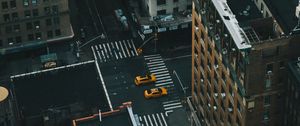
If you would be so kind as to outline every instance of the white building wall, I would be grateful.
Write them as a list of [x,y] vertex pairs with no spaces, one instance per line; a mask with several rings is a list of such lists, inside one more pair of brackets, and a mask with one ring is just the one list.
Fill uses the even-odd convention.
[[[191,0],[178,0],[178,2],[172,2],[175,0],[166,0],[166,4],[157,6],[157,0],[144,0],[146,4],[148,4],[149,10],[148,10],[151,17],[157,16],[157,11],[162,10],[166,10],[167,15],[168,14],[172,14],[173,12],[173,8],[179,7],[178,8],[178,10],[181,11],[187,10],[187,7],[192,5],[192,4]],[[147,5],[145,6],[147,7]]]

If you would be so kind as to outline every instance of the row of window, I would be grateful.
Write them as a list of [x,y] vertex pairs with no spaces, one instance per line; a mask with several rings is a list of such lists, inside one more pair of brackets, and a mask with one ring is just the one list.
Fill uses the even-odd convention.
[[[8,34],[12,33],[13,32],[20,32],[21,30],[21,26],[20,24],[16,24],[14,25],[9,25],[5,27],[5,33]],[[39,29],[41,26],[40,20],[36,20],[38,21],[29,22],[25,23],[26,30]],[[59,17],[55,17],[51,18],[48,18],[43,21],[45,21],[45,25],[48,26],[56,25],[60,24],[60,20]],[[1,35],[1,31],[0,29],[0,33]]]
[[13,1],[8,1],[10,2],[6,1],[2,2],[1,5],[1,6],[3,10],[11,8],[12,9],[16,8],[17,4],[16,6],[16,0],[11,0]]
[[[22,43],[23,41],[21,36],[17,36],[15,37],[11,37],[7,38],[7,43],[8,45],[12,45],[16,43]],[[27,36],[27,40],[29,41],[40,40],[42,37],[42,33],[40,32],[39,32],[32,34],[28,34]],[[61,30],[59,29],[55,29],[57,30],[51,31],[53,30],[47,31],[47,38],[52,38],[56,36],[56,37],[61,36]],[[0,47],[3,47],[4,45],[4,43],[1,39],[0,41]]]
[[[158,10],[157,13],[157,15],[163,15],[167,14],[166,9],[161,9],[163,10]],[[179,7],[174,7],[173,9],[173,13],[175,13],[179,12]],[[187,9],[191,9],[191,5],[189,5],[188,4]]]
[[[14,12],[10,14],[9,13],[5,14],[3,14],[3,16],[4,22],[8,22],[18,20],[19,18],[19,16],[17,12]],[[51,6],[53,7],[44,7],[44,13],[45,15],[58,14],[58,6],[56,5]],[[31,10],[25,10],[24,13],[24,17],[26,18],[35,17],[39,16],[39,10],[37,9],[33,9]]]

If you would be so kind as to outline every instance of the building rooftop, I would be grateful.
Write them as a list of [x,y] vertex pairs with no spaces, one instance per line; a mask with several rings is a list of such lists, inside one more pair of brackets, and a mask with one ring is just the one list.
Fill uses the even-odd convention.
[[[43,118],[44,122],[49,121],[50,122],[52,118],[67,118],[73,115],[81,114],[85,115],[91,113],[93,113],[99,109],[106,111],[110,110],[109,104],[103,88],[97,72],[94,61],[90,61],[81,63],[50,69],[12,76],[11,79],[15,93],[15,97],[18,102],[18,107],[21,114],[25,119],[33,117],[39,120]],[[39,116],[43,115],[43,117]]]
[[297,24],[297,18],[295,15],[295,10],[297,5],[298,7],[298,0],[264,0],[264,1],[267,5],[270,10],[282,28],[285,33],[288,34],[294,29]]
[[101,125],[106,126],[137,126],[137,123],[133,114],[131,103],[132,104],[131,102],[125,102],[125,103],[114,110],[105,112],[99,112],[90,116],[78,118],[73,120],[73,126],[97,126]]
[[215,6],[215,7],[224,23],[232,37],[238,49],[246,49],[251,48],[250,42],[249,41],[246,36],[245,32],[243,30],[239,25],[239,23],[236,18],[235,14],[233,13],[228,5],[226,0],[212,0],[212,2]]

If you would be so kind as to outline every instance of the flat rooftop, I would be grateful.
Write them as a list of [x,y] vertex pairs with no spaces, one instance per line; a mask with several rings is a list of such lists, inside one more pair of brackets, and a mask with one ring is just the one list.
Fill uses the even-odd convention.
[[297,25],[297,21],[298,21],[296,16],[295,15],[296,6],[298,6],[298,0],[264,0],[264,1],[267,5],[270,10],[282,28],[285,33],[288,34],[290,33],[293,28]]
[[86,114],[93,113],[99,109],[106,111],[110,110],[108,102],[98,74],[96,70],[95,62],[88,62],[90,63],[76,65],[76,66],[67,67],[63,69],[57,69],[28,75],[22,74],[22,76],[14,76],[12,79],[12,83],[14,87],[14,91],[17,99],[20,113],[26,118],[43,114],[46,111],[56,112],[60,112],[60,109],[65,109],[69,111],[67,114],[73,115],[72,110],[78,114],[84,113]]

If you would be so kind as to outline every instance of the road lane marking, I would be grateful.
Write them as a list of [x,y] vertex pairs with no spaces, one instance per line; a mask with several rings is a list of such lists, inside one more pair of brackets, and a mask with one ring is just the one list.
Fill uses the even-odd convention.
[[108,42],[107,44],[110,56],[113,57],[112,50],[111,52],[110,44]]
[[156,81],[156,83],[166,82],[171,81],[171,79],[168,79],[164,80]]
[[149,70],[153,70],[162,68],[166,68],[166,66],[161,66],[157,67],[149,68]]
[[174,82],[172,81],[169,82],[157,84],[154,85],[157,87],[166,85],[171,84]]
[[111,43],[112,49],[115,49],[114,43],[112,41]]
[[164,126],[163,125],[161,121],[160,117],[158,113],[156,113],[156,115],[158,119],[160,126]]
[[179,99],[175,99],[177,100],[166,101],[162,103],[165,104],[166,104],[174,102],[179,102],[181,100]]
[[134,50],[136,55],[138,55],[136,48],[132,40],[131,41],[132,46],[133,44]]
[[165,112],[165,115],[168,116],[169,114],[167,113],[172,113],[173,111],[174,110],[169,110]]
[[105,44],[103,44],[104,50],[107,57],[107,60],[111,59],[110,58],[109,53],[108,55],[108,50]]
[[149,62],[162,61],[164,60],[161,59],[153,59],[149,60]]
[[178,102],[174,103],[164,104],[163,107],[167,107],[177,105],[181,105],[181,102]]
[[157,121],[154,114],[152,114],[152,116],[154,120],[155,126],[158,126]]
[[119,47],[116,41],[115,40],[115,44],[116,46],[118,51],[119,51]]
[[142,122],[142,119],[140,115],[139,118],[140,122]]
[[148,118],[151,125],[152,126],[153,126],[153,125],[150,115],[147,115]]
[[149,126],[148,123],[146,116],[144,115],[143,117],[145,121],[146,125],[147,126]]
[[121,41],[119,41],[120,46],[122,51],[124,55],[124,58],[128,57],[126,55],[123,47]]
[[160,113],[162,118],[165,125],[165,126],[169,126],[167,124],[164,116],[163,113]]
[[104,54],[104,52],[105,51],[101,50],[101,53],[104,60],[104,62],[106,62],[106,58]]
[[131,52],[132,56],[135,56],[134,51],[132,49]]
[[167,68],[162,68],[160,69],[150,70],[151,73],[164,70],[167,70]]
[[169,110],[177,108],[184,107],[181,105],[176,105],[178,106],[173,106],[164,108],[164,110]]
[[102,50],[102,45],[101,44],[97,45],[99,46],[99,50]]
[[[96,47],[96,51],[98,51],[98,48],[96,44],[95,49]],[[92,45],[92,47],[93,47],[93,46]]]
[[99,51],[97,51],[98,57],[99,57],[101,62],[103,62],[101,55]]
[[132,47],[129,40],[127,40],[127,43],[130,49],[132,49]]
[[118,60],[118,56],[115,50],[114,49],[114,54],[117,60]]
[[122,53],[120,51],[119,53],[121,60],[123,57],[122,58]]
[[149,60],[158,59],[162,59],[162,57],[160,56],[156,56],[154,57],[149,57],[145,58],[145,60]]

